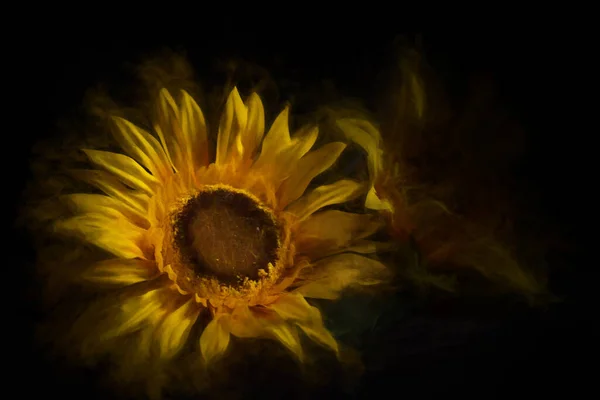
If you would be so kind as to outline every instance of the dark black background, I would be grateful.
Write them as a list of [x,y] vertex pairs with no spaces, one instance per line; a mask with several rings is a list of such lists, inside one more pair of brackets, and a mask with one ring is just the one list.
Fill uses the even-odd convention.
[[[389,323],[363,346],[367,360],[383,360],[379,369],[368,370],[353,394],[360,399],[375,396],[473,396],[489,398],[521,395],[578,397],[577,392],[584,387],[584,362],[590,349],[591,326],[585,326],[578,300],[584,292],[576,279],[581,262],[575,252],[556,251],[548,260],[552,266],[551,285],[566,300],[543,311],[522,308],[490,311],[459,301],[440,307],[403,308],[402,302],[394,300],[403,317]],[[209,69],[214,60],[235,56],[255,62],[272,72],[275,77],[289,77],[293,66],[293,80],[306,84],[322,79],[332,79],[345,94],[369,99],[376,96],[372,79],[389,60],[390,45],[399,32],[350,32],[338,30],[278,35],[275,31],[259,34],[246,31],[189,30],[164,36],[139,31],[133,35],[99,33],[96,28],[70,30],[65,26],[63,30],[51,30],[15,50],[14,66],[18,68],[13,81],[19,85],[12,100],[18,105],[16,130],[5,132],[5,149],[10,149],[10,175],[18,192],[27,176],[29,149],[35,141],[53,132],[56,119],[78,107],[87,88],[101,81],[119,80],[124,61],[135,61],[142,55],[165,46],[186,49],[196,67]],[[572,42],[568,36],[532,31],[508,33],[472,32],[459,34],[450,32],[424,33],[423,40],[428,59],[453,87],[461,88],[473,74],[486,70],[494,78],[506,105],[523,123],[533,144],[528,151],[522,178],[543,198],[543,212],[547,219],[567,237],[574,238],[584,211],[576,206],[585,198],[582,153],[586,138],[572,123],[579,118],[575,88],[578,77],[573,63]],[[32,322],[28,295],[16,308],[20,313],[16,320],[22,345],[8,351],[14,353],[19,390],[25,398],[41,392],[50,397],[77,398],[111,398],[93,385],[94,374],[79,372],[68,375],[57,371],[28,343]],[[333,381],[329,386],[302,393],[281,389],[287,396],[330,395],[334,398],[346,396]],[[272,386],[277,388],[290,380],[272,376]],[[268,395],[252,387],[246,397],[260,397]],[[23,257],[16,254],[10,263],[23,266]],[[29,275],[24,266],[21,276],[27,279]]]

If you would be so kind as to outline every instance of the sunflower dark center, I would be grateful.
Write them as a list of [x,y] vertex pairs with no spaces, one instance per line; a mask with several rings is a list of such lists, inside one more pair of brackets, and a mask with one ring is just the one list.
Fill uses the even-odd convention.
[[269,262],[276,263],[278,247],[278,229],[271,215],[260,207],[255,200],[243,194],[225,189],[220,188],[213,190],[203,191],[187,202],[176,218],[176,243],[183,259],[192,265],[197,276],[213,276],[226,283],[236,283],[245,278],[258,279],[260,269],[267,270]]

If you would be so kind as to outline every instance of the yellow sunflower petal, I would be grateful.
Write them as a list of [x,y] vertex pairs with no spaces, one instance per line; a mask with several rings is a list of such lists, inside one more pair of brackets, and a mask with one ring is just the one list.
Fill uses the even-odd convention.
[[277,301],[267,306],[273,310],[281,317],[286,320],[294,320],[296,324],[300,327],[309,338],[337,352],[338,348],[337,342],[330,333],[324,326],[320,311],[315,307],[310,305],[303,296],[298,293],[285,293],[277,299]]
[[269,164],[275,157],[279,150],[289,145],[291,141],[289,129],[289,106],[286,106],[282,112],[276,118],[264,139],[262,145],[261,153],[256,161],[258,165]]
[[208,143],[206,122],[203,114],[200,108],[193,98],[186,92],[182,90],[181,95],[180,117],[181,119],[181,130],[179,131],[178,142],[182,151],[186,164],[190,170],[192,176],[197,169],[208,164],[209,159],[208,152]]
[[70,173],[73,177],[93,186],[104,192],[107,195],[124,203],[139,212],[143,213],[147,212],[149,205],[149,196],[140,192],[135,191],[128,188],[124,185],[114,176],[105,171],[97,170],[71,170]]
[[381,136],[378,129],[368,121],[360,119],[343,119],[336,122],[338,126],[347,137],[365,150],[367,154],[368,168],[371,181],[371,186],[368,192],[365,204],[366,207],[373,210],[385,210],[392,211],[392,205],[388,200],[380,198],[372,184],[381,176],[383,165],[383,153]]
[[300,286],[294,291],[308,298],[337,299],[343,290],[349,287],[355,287],[371,285],[380,283],[389,276],[389,271],[383,264],[378,261],[356,254],[346,253],[326,258],[314,264],[312,270],[302,277],[299,282]]
[[180,351],[188,339],[189,333],[198,316],[200,309],[192,298],[180,307],[166,316],[158,329],[159,345],[160,356],[169,358],[172,357]]
[[275,285],[271,289],[272,293],[280,293],[284,291],[289,287],[295,282],[297,278],[304,269],[310,267],[310,261],[307,259],[303,259],[295,264],[292,268],[288,270],[285,277]]
[[388,211],[393,212],[394,210],[392,203],[388,199],[382,198],[378,195],[373,185],[369,190],[366,197],[365,203],[365,207],[372,210],[381,211],[385,210]]
[[140,246],[144,237],[146,231],[130,222],[120,213],[115,210],[106,209],[103,214],[85,214],[56,222],[54,226],[57,231],[73,236],[78,237],[110,253],[123,258],[147,258]]
[[357,214],[344,212],[336,210],[327,210],[313,215],[300,223],[296,232],[296,250],[300,253],[315,255],[328,252],[341,247],[346,247],[356,240],[370,236],[383,226],[383,222],[378,216],[369,214]]
[[247,306],[243,305],[237,307],[231,315],[230,324],[231,333],[237,337],[248,338],[268,338],[276,340],[280,342],[295,355],[302,360],[303,354],[297,330],[294,326],[269,309],[266,314],[264,309],[254,312]]
[[281,182],[288,178],[296,166],[298,162],[313,146],[318,136],[318,127],[307,127],[302,128],[296,132],[290,142],[277,148],[272,152],[270,157],[260,157],[252,166],[252,172],[264,175],[270,179],[276,190]]
[[260,337],[264,335],[264,327],[258,318],[245,303],[235,308],[231,314],[230,323],[230,330],[233,335],[241,338]]
[[296,166],[295,170],[287,180],[282,185],[280,189],[279,196],[280,206],[283,208],[300,197],[305,191],[312,179],[329,168],[338,158],[347,145],[341,142],[334,142],[326,145],[317,150],[312,152],[300,159]]
[[73,210],[81,214],[88,213],[98,213],[102,214],[106,209],[112,209],[117,211],[132,222],[141,227],[147,229],[149,226],[149,222],[145,214],[118,200],[105,195],[81,193],[75,193],[61,196],[61,200],[68,204]]
[[320,323],[316,323],[308,324],[303,322],[299,322],[298,325],[309,338],[314,341],[322,345],[331,349],[336,353],[339,353],[339,346],[336,340],[323,324],[321,319],[319,319]]
[[156,120],[153,125],[154,129],[158,136],[162,145],[166,152],[167,157],[176,171],[180,173],[184,172],[186,168],[183,155],[182,143],[180,144],[178,140],[181,120],[180,111],[175,101],[172,97],[168,90],[164,88],[160,90],[157,105]]
[[217,314],[204,329],[200,339],[200,344],[201,352],[206,362],[209,363],[223,355],[229,345],[230,340],[229,321],[229,315],[223,314]]
[[140,190],[150,195],[153,194],[155,185],[159,183],[157,179],[148,172],[134,160],[126,155],[103,151],[85,149],[83,150],[92,163],[116,176],[121,181],[132,188]]
[[294,160],[299,160],[307,154],[310,151],[317,139],[319,132],[318,126],[312,126],[308,125],[301,128],[293,135],[291,144],[293,148],[292,152]]
[[236,87],[234,88],[229,96],[225,105],[225,109],[220,122],[217,141],[216,164],[223,165],[227,162],[227,158],[231,150],[232,145],[234,151],[241,155],[243,152],[241,135],[245,131],[248,116],[246,107],[243,102]]
[[257,150],[263,138],[265,128],[264,109],[261,99],[256,93],[252,93],[246,102],[248,119],[245,133],[242,138],[242,143],[246,157],[253,157]]
[[280,296],[272,303],[268,305],[268,308],[273,310],[281,317],[286,320],[300,320],[302,321],[314,319],[314,311],[316,308],[310,305],[303,296],[297,293],[285,293]]
[[367,154],[368,165],[370,174],[372,179],[375,179],[380,172],[382,164],[382,158],[383,152],[381,148],[381,136],[378,129],[368,121],[360,119],[349,119],[342,119],[336,122],[337,125],[345,135],[350,140],[357,144],[365,150]]
[[132,123],[120,117],[113,117],[113,121],[118,129],[113,130],[116,140],[126,153],[141,165],[145,167],[157,178],[166,179],[169,173],[168,168],[169,164],[164,151],[158,140],[153,137],[146,131],[136,126]]
[[320,209],[328,205],[344,203],[358,197],[364,190],[364,185],[352,180],[341,180],[332,184],[320,186],[287,207],[286,211],[295,214],[301,221],[308,217]]
[[114,322],[117,326],[106,334],[109,337],[117,336],[132,332],[140,328],[145,324],[149,322],[156,322],[157,315],[163,304],[162,296],[164,292],[160,289],[156,289],[148,292],[140,296],[135,296],[127,298],[123,300],[120,308],[120,312]]
[[303,360],[303,352],[299,336],[295,326],[284,321],[278,321],[276,322],[272,322],[266,325],[265,329],[268,335],[281,343],[296,356],[299,360]]
[[96,263],[82,274],[81,278],[87,281],[93,282],[96,284],[102,284],[118,286],[128,286],[137,283],[150,280],[157,275],[158,271],[155,261],[132,259],[109,259]]
[[279,173],[279,177],[282,179],[286,179],[297,164],[299,160],[303,158],[311,149],[316,141],[319,131],[317,126],[307,126],[302,128],[294,134],[289,145],[281,154],[277,159],[276,169]]

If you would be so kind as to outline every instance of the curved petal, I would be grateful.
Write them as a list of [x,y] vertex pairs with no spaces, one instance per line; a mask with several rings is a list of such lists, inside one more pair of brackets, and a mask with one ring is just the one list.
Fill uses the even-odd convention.
[[276,302],[268,306],[278,314],[278,315],[287,320],[294,320],[297,324],[310,339],[315,341],[320,344],[330,348],[337,353],[339,351],[338,344],[329,331],[325,328],[320,311],[315,307],[310,305],[303,296],[298,293],[286,293],[279,297]]
[[116,176],[121,181],[132,188],[140,190],[151,196],[154,192],[154,186],[160,182],[134,160],[126,155],[103,151],[84,149],[83,150],[93,164]]
[[112,337],[126,334],[134,331],[140,328],[147,323],[154,323],[158,320],[158,315],[163,304],[163,290],[157,289],[148,292],[140,296],[129,297],[123,300],[120,307],[120,311],[113,323],[117,325],[107,333],[106,337]]
[[90,214],[85,214],[56,222],[53,227],[58,231],[73,236],[78,237],[110,253],[123,258],[140,258],[145,259],[146,257],[141,247],[146,231],[130,222],[120,213],[115,210],[108,209],[101,214],[94,213]]
[[259,317],[257,317],[247,305],[240,305],[233,310],[230,320],[230,331],[234,336],[243,338],[260,337],[264,335],[264,326],[260,322]]
[[302,360],[302,350],[301,345],[296,328],[288,323],[271,310],[265,309],[255,312],[249,307],[244,305],[236,308],[231,315],[230,324],[231,333],[237,337],[248,338],[270,338],[279,341],[295,355]]
[[379,196],[373,185],[369,190],[366,197],[365,204],[365,208],[378,211],[388,211],[393,212],[394,210],[393,204],[387,199]]
[[311,149],[316,141],[319,133],[319,130],[317,126],[306,126],[301,128],[296,132],[294,134],[288,147],[281,153],[281,157],[278,157],[277,169],[280,179],[286,179],[299,160],[303,158]]
[[319,324],[315,323],[311,324],[307,324],[303,322],[298,323],[298,325],[309,338],[325,347],[329,348],[339,355],[339,346],[337,341],[332,335],[328,329],[324,326],[321,319]]
[[178,173],[184,175],[186,180],[193,179],[197,169],[209,163],[207,129],[205,119],[201,109],[192,97],[185,91],[181,90],[179,107],[171,95],[166,89],[162,89],[159,94],[158,109],[158,119],[154,126],[163,146],[172,165]]
[[93,186],[97,188],[109,196],[129,206],[139,212],[146,213],[149,206],[149,196],[140,192],[129,189],[124,185],[114,176],[105,171],[97,170],[71,170],[70,173],[73,177]]
[[286,181],[282,185],[278,195],[281,208],[284,208],[289,204],[299,198],[304,192],[313,178],[330,168],[340,155],[347,145],[341,142],[334,142],[326,145],[317,150],[312,152],[300,159],[296,166],[294,171]]
[[269,336],[281,343],[296,356],[299,360],[303,360],[303,353],[301,344],[296,327],[283,321],[278,321],[280,322],[270,324],[266,326],[266,331]]
[[189,168],[189,171],[192,177],[197,169],[208,164],[209,160],[208,149],[208,145],[207,128],[204,116],[200,108],[193,98],[186,91],[181,91],[180,111],[181,125],[181,129],[177,138],[184,159],[183,163]]
[[375,190],[373,183],[378,180],[382,172],[383,164],[383,159],[382,140],[379,130],[372,124],[368,121],[360,119],[349,119],[342,119],[336,122],[337,125],[342,131],[346,137],[364,149],[367,154],[367,158],[371,185],[366,198],[365,206],[370,209],[377,210],[384,210],[393,211],[391,203],[386,199],[380,197]]
[[157,331],[159,342],[159,352],[162,357],[170,358],[176,355],[182,348],[188,339],[189,333],[199,314],[200,308],[195,302],[193,298],[192,298],[175,310],[171,312],[165,317]]
[[262,143],[262,147],[261,152],[256,162],[257,165],[267,164],[271,161],[275,159],[276,154],[283,148],[289,145],[291,141],[289,129],[289,106],[286,106],[276,118],[264,139]]
[[242,155],[244,151],[242,147],[242,141],[241,136],[245,129],[248,117],[246,108],[239,94],[237,88],[234,88],[230,94],[225,105],[225,109],[219,125],[217,144],[216,159],[215,163],[218,165],[223,165],[227,163],[227,159],[230,153]]
[[223,355],[229,345],[230,339],[230,333],[228,325],[229,319],[229,315],[223,314],[217,314],[206,327],[203,332],[200,339],[200,346],[201,352],[206,362],[209,363]]
[[156,177],[165,180],[169,173],[169,163],[165,153],[158,140],[151,136],[149,133],[130,122],[120,117],[112,117],[116,127],[113,132],[115,138],[124,151],[141,165],[145,167]]
[[366,238],[374,233],[383,226],[383,222],[378,216],[370,214],[361,214],[349,213],[336,210],[328,210],[314,214],[299,224],[296,231],[296,248],[297,252],[306,254],[315,255],[323,254],[339,248],[347,247],[355,240]]
[[377,284],[382,282],[389,277],[389,271],[381,262],[356,254],[345,253],[327,258],[317,262],[309,272],[299,278],[299,287],[294,291],[308,298],[337,299],[343,290],[349,287],[357,287]]
[[270,157],[261,157],[251,166],[251,173],[265,176],[274,186],[275,190],[277,190],[281,182],[288,178],[296,166],[298,162],[313,146],[318,136],[318,127],[307,127],[302,128],[296,132],[290,142],[277,148],[272,152]]
[[157,275],[158,271],[155,261],[132,259],[109,259],[96,263],[90,268],[85,271],[81,276],[82,279],[97,284],[102,284],[118,286],[128,286],[137,283],[150,280]]
[[309,304],[303,296],[297,293],[285,293],[280,296],[272,303],[268,305],[268,308],[272,309],[281,317],[285,320],[305,321],[313,319],[315,315],[315,310],[318,311],[317,309]]
[[141,212],[118,200],[105,195],[81,193],[75,193],[61,196],[61,200],[65,202],[77,213],[96,213],[101,214],[108,209],[112,209],[117,211],[136,225],[146,229],[149,227],[149,222],[145,213]]
[[256,93],[252,93],[246,103],[248,119],[246,126],[246,130],[242,138],[242,145],[244,149],[244,153],[247,158],[251,158],[255,155],[264,135],[265,127],[264,108],[261,99]]
[[186,167],[183,158],[183,150],[178,140],[178,132],[180,129],[181,113],[175,101],[172,97],[168,90],[164,88],[160,90],[157,103],[156,120],[153,125],[154,129],[158,136],[162,145],[166,152],[167,157],[177,172],[183,172],[179,169]]
[[320,186],[287,207],[285,210],[296,215],[300,221],[304,220],[318,210],[328,205],[344,203],[358,197],[364,190],[364,185],[352,180],[341,180],[332,184]]
[[369,170],[371,179],[375,180],[381,171],[383,151],[381,148],[381,136],[378,129],[368,121],[360,119],[354,119],[348,118],[339,120],[336,123],[347,138],[361,147],[366,151]]

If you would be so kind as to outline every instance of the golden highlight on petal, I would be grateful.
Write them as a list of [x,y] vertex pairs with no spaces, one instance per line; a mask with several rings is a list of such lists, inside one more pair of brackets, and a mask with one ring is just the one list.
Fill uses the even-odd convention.
[[201,166],[207,165],[209,160],[207,129],[204,116],[199,106],[187,92],[181,91],[181,106],[180,110],[181,122],[181,133],[179,137],[179,142],[185,159],[180,161],[180,164],[186,165],[192,174]]
[[135,259],[127,259],[117,258],[102,261],[97,263],[82,273],[81,278],[87,281],[93,282],[97,284],[105,284],[113,286],[127,286],[142,282],[147,281],[157,276],[159,272],[154,261]]
[[337,342],[325,327],[324,327],[320,311],[315,307],[310,305],[303,296],[298,293],[286,293],[278,298],[269,308],[275,311],[281,317],[286,320],[294,321],[308,337],[322,345],[331,349],[337,353],[339,349]]
[[289,118],[289,107],[286,107],[277,117],[263,140],[261,152],[256,164],[260,165],[265,163],[270,164],[275,158],[280,149],[285,148],[289,145],[291,140],[290,137],[288,116]]
[[83,214],[91,213],[103,214],[106,209],[114,210],[122,214],[122,216],[142,228],[149,228],[149,222],[143,213],[128,205],[116,199],[107,196],[94,194],[76,193],[77,194],[64,195],[60,198],[76,212]]
[[259,96],[255,93],[250,95],[247,101],[247,113],[248,117],[246,131],[242,138],[242,144],[245,154],[249,157],[255,154],[262,140],[264,134],[265,128],[264,110],[262,102]]
[[123,335],[134,331],[141,328],[146,324],[157,321],[157,315],[163,303],[162,298],[164,290],[158,288],[140,296],[135,296],[124,299],[119,312],[116,316],[114,328],[106,334],[106,338]]
[[342,291],[347,288],[359,288],[362,286],[368,286],[380,283],[389,277],[389,272],[385,265],[378,261],[356,254],[347,253],[326,258],[313,265],[311,271],[300,278],[299,285],[295,292],[309,298],[332,299],[336,299],[340,296]]
[[156,177],[165,179],[168,173],[167,169],[168,165],[164,151],[159,142],[147,132],[128,121],[119,117],[112,117],[117,129],[114,129],[114,135],[123,150],[141,165],[145,167]]
[[167,90],[163,88],[160,91],[157,103],[156,120],[153,125],[154,129],[158,136],[167,156],[170,160],[171,165],[180,173],[186,173],[187,166],[184,161],[182,147],[183,143],[180,143],[180,135],[178,135],[181,120],[180,111],[175,101]]
[[75,178],[91,185],[102,191],[107,195],[117,200],[141,213],[145,213],[149,206],[149,196],[143,193],[129,189],[124,185],[114,176],[105,171],[97,170],[71,170],[70,174]]
[[381,211],[393,211],[393,206],[391,202],[377,193],[375,186],[382,177],[382,169],[384,164],[383,155],[383,145],[381,136],[378,129],[368,121],[359,119],[349,119],[351,118],[337,121],[338,126],[349,139],[364,149],[367,155],[367,159],[371,184],[366,199],[365,206],[369,209]]
[[331,205],[343,203],[351,200],[359,196],[364,190],[364,185],[358,182],[351,180],[341,180],[333,184],[321,186],[315,189],[289,206],[286,210],[296,215],[300,221],[304,220],[315,212],[324,207]]
[[337,125],[348,138],[366,151],[369,169],[371,176],[377,176],[381,171],[383,159],[382,140],[378,129],[369,122],[365,120],[348,118],[349,119],[342,119],[336,122]]
[[210,363],[223,355],[229,346],[230,334],[228,325],[229,315],[222,314],[218,314],[211,320],[202,333],[200,340],[200,345],[201,351],[206,363]]
[[143,167],[130,157],[120,154],[103,151],[84,149],[85,154],[89,157],[90,161],[98,167],[103,169],[110,173],[114,174],[121,181],[132,188],[140,190],[149,195],[153,195],[155,185],[159,183],[157,179],[143,169]]
[[247,114],[247,109],[242,100],[237,89],[235,87],[228,98],[225,107],[225,111],[220,122],[217,144],[216,165],[224,165],[227,160],[232,144],[240,156],[243,153],[241,135],[245,130],[248,117]]
[[287,180],[285,181],[280,189],[279,197],[280,205],[283,208],[300,197],[305,191],[312,179],[332,166],[346,146],[344,143],[336,142],[324,146],[320,149],[312,152],[300,159],[296,166],[295,170]]
[[304,127],[294,134],[294,136],[289,143],[281,146],[276,153],[269,156],[264,155],[264,150],[252,167],[252,172],[258,174],[264,175],[269,178],[276,189],[279,187],[280,183],[286,180],[294,170],[298,162],[313,146],[318,136],[318,127]]
[[165,317],[158,329],[159,347],[161,356],[169,358],[177,354],[184,346],[188,338],[191,329],[196,320],[200,311],[199,308],[192,298]]
[[281,343],[293,354],[302,362],[304,356],[298,332],[295,326],[287,324],[283,321],[279,321],[267,325],[266,330],[270,336]]
[[122,214],[115,210],[107,209],[101,214],[84,214],[70,218],[65,220],[57,221],[54,225],[56,231],[65,234],[78,237],[114,255],[125,259],[134,258],[146,258],[145,254],[141,247],[145,233],[143,229],[129,222]]
[[370,214],[359,214],[351,213],[335,210],[329,210],[316,213],[310,217],[298,224],[296,248],[299,253],[317,256],[320,254],[327,254],[336,249],[349,247],[354,243],[371,235],[383,227],[384,222],[379,216]]

